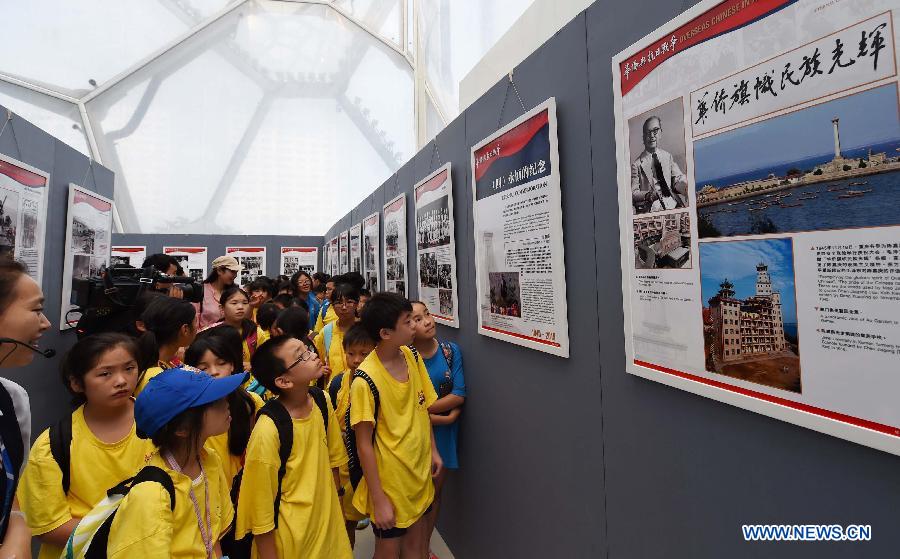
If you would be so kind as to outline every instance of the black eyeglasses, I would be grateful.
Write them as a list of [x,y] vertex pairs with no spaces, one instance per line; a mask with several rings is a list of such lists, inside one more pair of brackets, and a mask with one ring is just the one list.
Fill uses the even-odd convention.
[[310,349],[308,349],[302,353],[297,360],[287,367],[286,366],[285,373],[302,362],[309,361],[316,353]]

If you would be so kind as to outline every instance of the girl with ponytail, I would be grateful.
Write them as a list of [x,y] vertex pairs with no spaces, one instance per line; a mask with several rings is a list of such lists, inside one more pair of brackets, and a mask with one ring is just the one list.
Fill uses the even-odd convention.
[[197,330],[197,312],[194,306],[185,300],[168,297],[159,297],[150,302],[140,317],[146,331],[138,338],[141,374],[135,393],[136,397],[143,389],[149,380],[164,370],[175,367],[171,362],[180,348],[189,346],[194,340]]

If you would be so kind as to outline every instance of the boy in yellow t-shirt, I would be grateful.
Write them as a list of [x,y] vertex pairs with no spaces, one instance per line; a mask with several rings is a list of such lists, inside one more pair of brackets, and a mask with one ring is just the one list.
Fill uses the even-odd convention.
[[[345,334],[343,338],[343,347],[346,358],[347,369],[339,374],[333,376],[328,389],[333,404],[335,408],[335,415],[342,431],[346,433],[345,415],[349,407],[350,391],[350,386],[353,374],[364,360],[375,348],[374,342],[361,324],[355,324]],[[357,523],[366,517],[352,505],[354,493],[353,487],[350,481],[349,470],[346,464],[339,469],[340,487],[344,490],[341,499],[341,504],[347,532],[352,547],[355,543],[355,534]]]
[[376,539],[375,557],[379,559],[403,557],[425,557],[427,552],[425,515],[430,508],[434,495],[432,477],[441,471],[442,461],[436,449],[427,408],[438,399],[422,359],[407,346],[412,343],[415,331],[411,317],[412,307],[409,301],[396,293],[378,293],[367,303],[360,322],[377,344],[375,349],[361,364],[358,369],[368,375],[380,395],[376,418],[374,394],[365,378],[353,377],[350,390],[350,421],[355,433],[356,447],[363,475],[354,495],[353,505],[371,518]]
[[325,325],[323,329],[319,331],[314,340],[314,344],[319,355],[325,362],[328,369],[324,378],[324,387],[328,386],[333,375],[344,371],[347,368],[342,340],[345,332],[357,322],[357,306],[360,296],[360,290],[354,285],[347,282],[339,282],[332,291],[329,310],[333,310],[337,317],[336,321]]
[[317,355],[300,340],[289,336],[277,336],[260,346],[252,358],[252,367],[258,381],[278,397],[266,405],[283,405],[293,424],[291,449],[280,486],[281,493],[276,515],[274,504],[279,491],[280,440],[277,426],[268,415],[261,414],[252,432],[247,449],[239,495],[235,538],[241,538],[252,532],[254,556],[263,559],[306,557],[337,559],[352,559],[352,552],[344,529],[336,483],[338,468],[347,462],[340,431],[331,405],[320,391],[317,397],[324,399],[325,416],[310,391],[310,384],[322,376],[325,368]]

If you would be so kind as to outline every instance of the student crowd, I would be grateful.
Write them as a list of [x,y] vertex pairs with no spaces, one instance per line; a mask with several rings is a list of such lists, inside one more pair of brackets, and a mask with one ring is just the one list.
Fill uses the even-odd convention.
[[[154,558],[351,558],[356,531],[371,526],[376,539],[375,558],[430,559],[429,541],[436,522],[446,470],[457,469],[456,445],[458,422],[466,395],[461,351],[455,343],[437,341],[435,323],[425,304],[391,293],[368,294],[358,272],[332,277],[302,271],[275,279],[260,277],[242,288],[234,284],[242,268],[233,256],[215,258],[199,304],[184,300],[178,285],[162,285],[139,296],[124,332],[104,332],[81,338],[62,359],[61,382],[71,395],[74,411],[39,435],[28,453],[30,418],[27,395],[20,386],[0,377],[0,452],[1,460],[0,559],[30,557],[30,537],[40,540],[40,559],[67,557]],[[43,313],[43,294],[20,263],[3,260],[0,267],[0,367],[24,366],[33,358],[38,338],[50,325]],[[178,261],[159,253],[144,263],[170,275],[178,275]]]

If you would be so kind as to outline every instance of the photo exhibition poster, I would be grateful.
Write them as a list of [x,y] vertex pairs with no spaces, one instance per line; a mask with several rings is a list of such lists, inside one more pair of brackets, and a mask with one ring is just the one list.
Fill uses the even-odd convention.
[[163,253],[173,257],[178,261],[183,270],[185,275],[192,277],[195,281],[202,282],[207,278],[207,271],[208,251],[207,247],[195,246],[163,246]]
[[361,253],[361,224],[357,224],[349,229],[349,247],[350,267],[349,271],[362,274]]
[[318,250],[316,247],[287,247],[281,246],[280,275],[290,276],[300,271],[304,271],[311,276],[317,272]]
[[900,189],[900,116],[898,112],[897,43],[898,6],[895,0],[734,0],[703,2],[613,58],[626,350],[629,372],[869,446],[900,454],[900,411],[894,399],[900,387]]
[[380,290],[379,285],[380,258],[379,254],[380,238],[379,218],[380,214],[376,212],[366,217],[363,223],[363,267],[366,286],[373,294]]
[[141,268],[144,261],[147,255],[147,250],[146,246],[111,246],[110,267],[117,266],[130,266],[136,268]]
[[348,231],[344,231],[339,236],[339,273],[343,274],[349,272],[349,235]]
[[471,166],[474,179],[473,197],[478,325],[480,334],[563,357],[569,357],[568,325],[555,98],[551,98],[474,146],[471,153]]
[[29,275],[40,285],[42,280],[44,243],[46,226],[49,185],[49,176],[45,173],[6,156],[0,155],[0,255],[13,258],[27,265]]
[[384,290],[407,296],[407,241],[406,218],[406,194],[400,194],[383,206],[384,224],[384,245],[383,252],[384,256],[385,282]]
[[71,304],[72,282],[73,278],[84,279],[101,276],[109,266],[111,242],[112,218],[112,201],[70,182],[67,217],[67,226],[61,302],[60,330],[66,330],[75,326],[82,314],[73,310],[77,307]]
[[453,211],[451,165],[447,163],[417,184],[414,188],[416,228],[416,260],[418,275],[419,299],[426,304],[431,314],[438,323],[459,328],[457,285],[457,274]]
[[242,269],[235,283],[243,287],[260,277],[266,275],[266,247],[226,247],[226,255],[235,257],[243,269]]
[[339,275],[339,263],[338,250],[339,240],[337,236],[329,241],[328,250],[329,261],[328,272],[330,276]]

